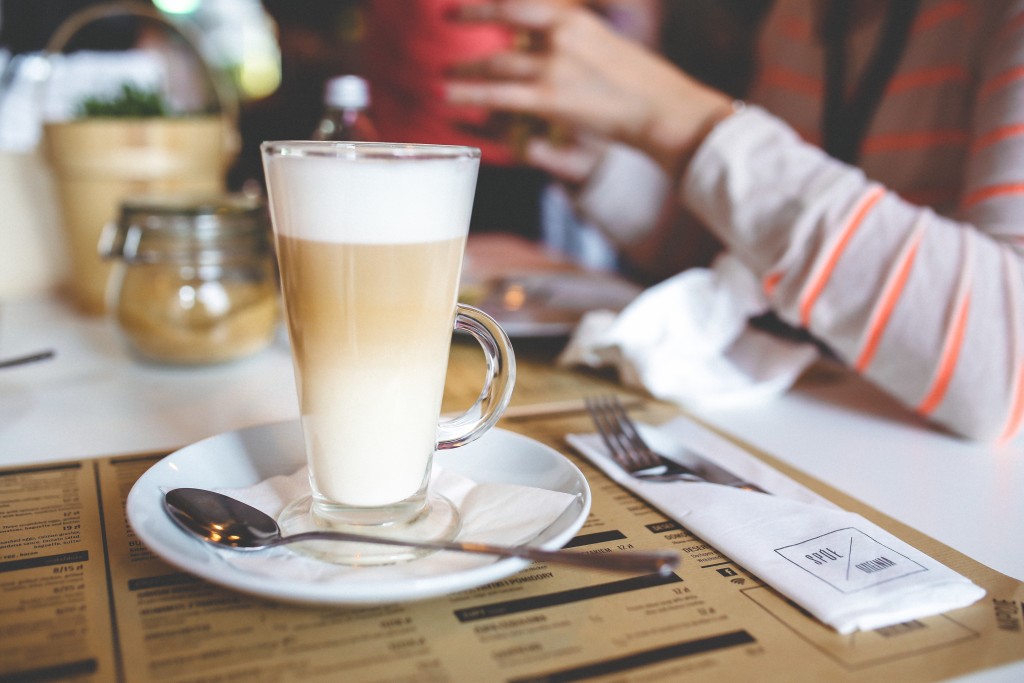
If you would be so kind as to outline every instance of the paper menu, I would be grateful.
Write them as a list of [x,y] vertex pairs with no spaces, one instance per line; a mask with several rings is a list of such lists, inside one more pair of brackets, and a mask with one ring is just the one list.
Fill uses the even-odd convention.
[[[699,680],[936,680],[1024,658],[1021,608],[1024,585],[981,566],[903,527],[897,532],[984,586],[992,598],[956,613],[848,637],[839,636],[790,605],[739,566],[578,459],[595,495],[592,515],[571,544],[578,552],[611,553],[636,548],[675,548],[685,556],[683,566],[670,577],[633,576],[535,564],[518,574],[474,590],[424,602],[356,608],[311,608],[266,601],[206,584],[159,561],[132,535],[124,514],[124,499],[135,479],[159,457],[144,455],[0,470],[0,680],[172,681],[243,680],[251,681],[324,680],[372,681]],[[554,428],[548,443],[560,447]]]
[[117,664],[109,636],[109,599],[104,562],[102,509],[99,501],[92,464],[79,462],[0,470],[0,662],[0,678],[26,671],[36,672],[41,679],[112,671]]

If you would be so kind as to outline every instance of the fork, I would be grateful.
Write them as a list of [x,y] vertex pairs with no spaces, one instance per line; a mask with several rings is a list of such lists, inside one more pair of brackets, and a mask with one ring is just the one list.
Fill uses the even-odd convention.
[[717,481],[655,451],[644,441],[616,395],[584,398],[586,407],[613,460],[635,478],[643,480],[664,482],[687,481],[721,484],[752,491],[766,493],[762,489],[751,483],[740,480],[724,470],[707,462],[702,466],[709,471],[714,470],[719,476],[714,477]]

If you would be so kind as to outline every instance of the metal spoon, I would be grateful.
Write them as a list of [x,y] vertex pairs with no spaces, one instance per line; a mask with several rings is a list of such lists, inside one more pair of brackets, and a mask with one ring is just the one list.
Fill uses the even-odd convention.
[[333,540],[484,554],[566,564],[589,568],[661,574],[668,575],[680,562],[679,554],[672,552],[649,552],[635,551],[599,554],[586,554],[561,551],[550,551],[528,546],[499,546],[483,543],[451,541],[417,541],[379,537],[338,531],[315,531],[283,536],[275,520],[265,513],[243,502],[213,491],[191,488],[179,488],[166,492],[163,505],[171,518],[183,529],[210,543],[241,550],[254,550],[305,541]]

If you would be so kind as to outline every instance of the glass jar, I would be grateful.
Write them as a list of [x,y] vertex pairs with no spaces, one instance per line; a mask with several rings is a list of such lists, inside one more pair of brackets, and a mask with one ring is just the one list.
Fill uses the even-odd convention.
[[269,222],[264,202],[238,194],[204,198],[146,196],[122,201],[118,220],[108,225],[101,239],[100,252],[105,258],[118,260],[108,289],[109,307],[132,347],[141,357],[160,362],[187,364],[217,363],[252,354],[266,346],[275,337],[279,316],[277,278],[270,242]]

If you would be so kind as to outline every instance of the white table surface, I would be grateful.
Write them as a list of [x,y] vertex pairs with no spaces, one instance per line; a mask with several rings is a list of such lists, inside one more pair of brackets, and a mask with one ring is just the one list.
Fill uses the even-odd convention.
[[46,298],[29,298],[0,304],[0,359],[47,349],[56,351],[55,359],[0,370],[0,465],[70,459],[177,448],[222,432],[298,416],[289,350],[283,332],[269,348],[253,356],[222,365],[187,367],[141,363],[130,353],[111,319],[79,316],[65,304]]
[[[34,297],[0,303],[0,359],[47,349],[56,350],[54,360],[0,370],[0,466],[172,449],[229,430],[298,417],[291,364],[284,334],[269,348],[252,357],[220,366],[187,368],[139,363],[127,350],[111,320],[81,317],[55,299]],[[974,444],[930,429],[862,380],[839,370],[817,374],[780,399],[756,406],[700,411],[698,416],[757,447],[1016,580],[1024,580],[1024,448],[1019,442],[1000,448]],[[967,677],[964,681],[1024,681],[1024,663]]]

